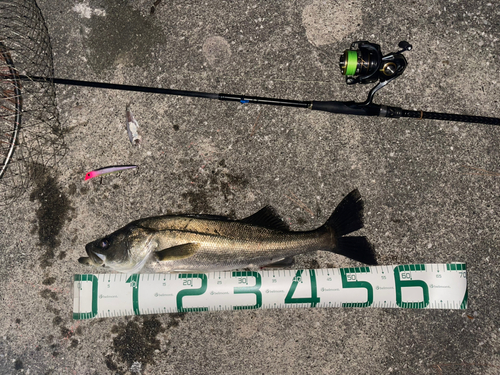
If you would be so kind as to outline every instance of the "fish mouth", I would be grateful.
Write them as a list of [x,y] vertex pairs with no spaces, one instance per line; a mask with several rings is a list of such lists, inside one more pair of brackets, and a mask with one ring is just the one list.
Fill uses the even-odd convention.
[[88,256],[89,257],[80,257],[78,261],[82,264],[88,264],[90,263],[95,265],[100,266],[104,264],[103,258],[101,258],[100,254],[96,254],[90,247],[91,244],[88,244],[85,249]]
[[89,258],[91,257],[80,257],[78,260],[79,263],[85,265],[90,266],[94,265],[91,259]]

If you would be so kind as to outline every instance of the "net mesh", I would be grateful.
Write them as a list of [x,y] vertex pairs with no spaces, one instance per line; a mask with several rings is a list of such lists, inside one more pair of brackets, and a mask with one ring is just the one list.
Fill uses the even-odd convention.
[[42,173],[48,167],[54,166],[64,153],[63,131],[58,118],[54,83],[50,80],[41,83],[19,78],[34,76],[53,77],[53,62],[49,35],[41,12],[34,0],[0,0],[0,204],[0,208],[24,193],[37,173]]

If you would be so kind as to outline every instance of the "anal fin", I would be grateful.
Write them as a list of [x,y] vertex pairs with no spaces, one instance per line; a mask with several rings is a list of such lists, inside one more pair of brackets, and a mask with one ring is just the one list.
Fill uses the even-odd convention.
[[279,260],[279,261],[268,264],[261,268],[283,268],[292,266],[295,262],[295,260],[293,256]]
[[194,243],[188,243],[184,244],[175,246],[155,252],[157,256],[159,261],[167,261],[178,260],[190,257],[196,253],[201,245]]

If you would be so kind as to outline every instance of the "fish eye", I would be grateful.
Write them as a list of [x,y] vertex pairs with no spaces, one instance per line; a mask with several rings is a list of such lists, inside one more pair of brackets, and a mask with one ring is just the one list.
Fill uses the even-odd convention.
[[106,238],[102,239],[99,243],[99,246],[103,249],[107,249],[110,245],[110,241]]

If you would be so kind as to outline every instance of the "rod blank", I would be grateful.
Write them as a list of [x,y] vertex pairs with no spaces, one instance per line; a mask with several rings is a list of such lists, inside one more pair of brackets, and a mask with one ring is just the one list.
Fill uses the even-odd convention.
[[311,109],[341,114],[364,116],[369,116],[390,117],[395,118],[404,117],[424,119],[430,119],[496,125],[500,125],[500,118],[486,117],[444,113],[404,110],[400,108],[383,106],[371,103],[367,105],[350,101],[349,102],[333,101],[300,101],[284,99],[238,95],[179,90],[142,86],[86,81],[79,80],[19,75],[16,77],[26,81],[45,82],[50,82],[58,84],[118,90],[179,96],[204,98],[239,102],[243,104],[261,104]]

